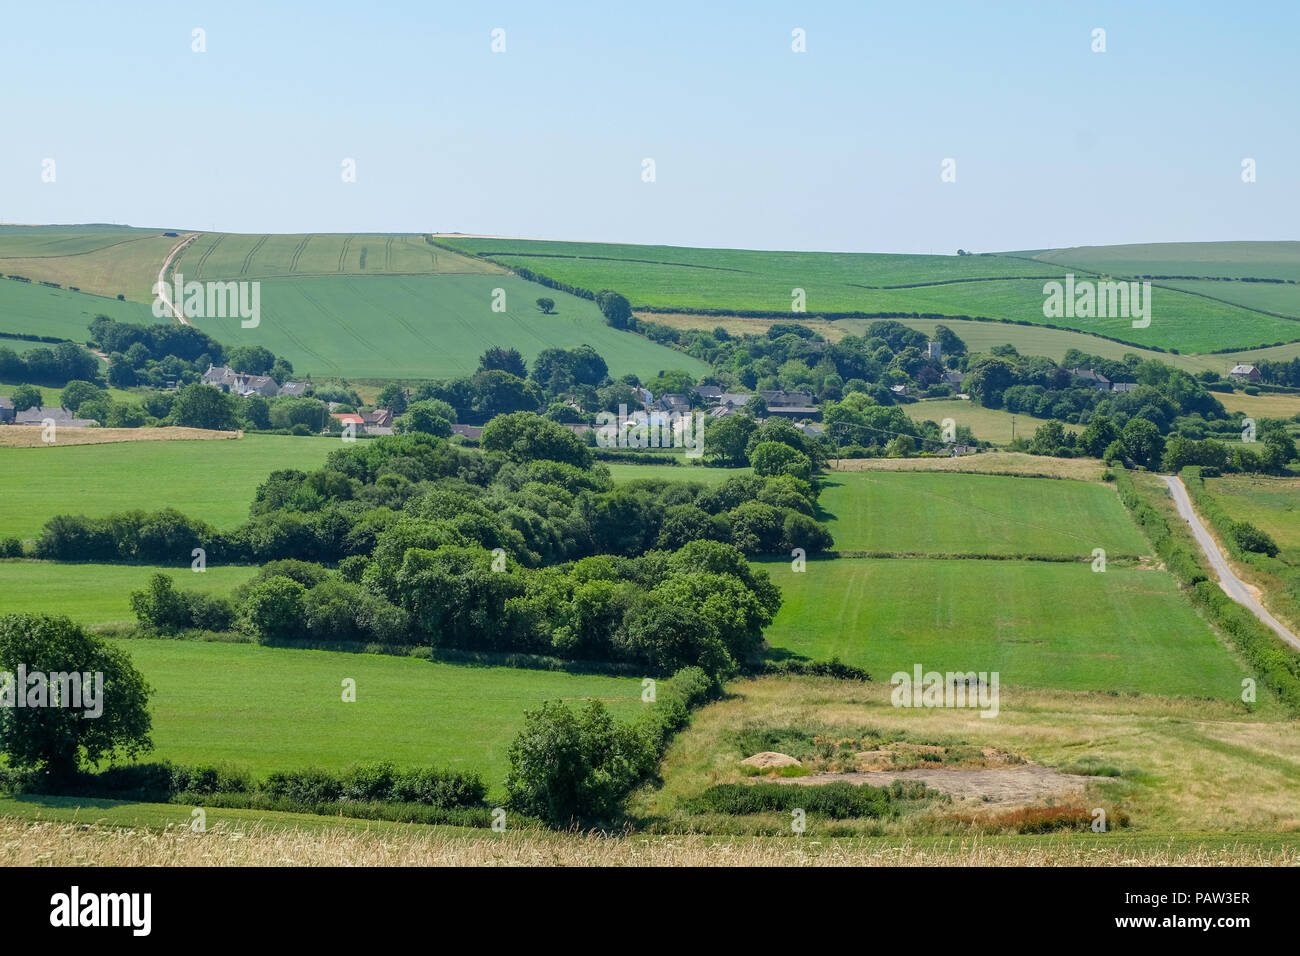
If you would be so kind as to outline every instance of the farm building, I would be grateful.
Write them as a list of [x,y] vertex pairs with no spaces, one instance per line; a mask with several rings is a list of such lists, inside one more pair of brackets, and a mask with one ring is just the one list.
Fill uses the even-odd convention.
[[76,428],[87,427],[96,423],[92,420],[75,418],[69,410],[63,407],[43,406],[37,406],[16,413],[12,423],[18,425],[44,425],[47,420],[52,422],[59,427]]
[[14,420],[16,413],[11,400],[6,396],[0,396],[0,424],[6,424],[10,423]]
[[1256,366],[1249,364],[1237,364],[1229,371],[1228,376],[1235,380],[1257,382],[1261,380],[1261,374]]
[[1073,368],[1068,370],[1070,375],[1074,378],[1099,390],[1108,391],[1111,389],[1111,382],[1108,378],[1092,369],[1087,369]]

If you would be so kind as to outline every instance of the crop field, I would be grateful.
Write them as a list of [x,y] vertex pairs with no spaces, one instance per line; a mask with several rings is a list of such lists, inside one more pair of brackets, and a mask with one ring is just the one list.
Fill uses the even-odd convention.
[[[1046,420],[1022,413],[1013,414],[1001,409],[989,409],[968,400],[956,399],[926,399],[915,403],[901,406],[908,417],[917,422],[929,420],[941,425],[945,418],[952,418],[956,425],[970,427],[976,438],[999,444],[1009,443],[1013,437],[1032,438],[1033,434]],[[1079,426],[1065,423],[1066,430],[1077,432],[1082,430]]]
[[[109,388],[103,390],[103,394],[115,402],[139,405],[148,391],[143,390],[128,390]],[[32,385],[42,393],[42,404],[46,406],[59,406],[62,387]],[[23,351],[22,347],[34,344],[0,338],[0,348],[18,346],[14,351]],[[22,383],[0,381],[0,395],[8,395],[13,388]],[[4,443],[4,435],[0,432],[0,444]],[[11,344],[6,347],[6,340]]]
[[[631,372],[653,378],[660,370],[683,369],[696,376],[706,374],[704,364],[634,334],[610,328],[593,302],[544,289],[510,276],[448,275],[269,279],[261,284],[261,321],[257,328],[243,329],[239,318],[194,319],[194,324],[227,345],[261,345],[290,360],[299,374],[348,377],[434,379],[474,373],[480,355],[494,345],[517,348],[529,361],[545,348],[590,345],[605,359],[614,377]],[[557,300],[557,314],[542,315],[534,301],[543,294]],[[505,289],[506,312],[492,312],[493,289]]]
[[144,586],[153,572],[162,571],[172,575],[178,589],[224,594],[250,578],[256,572],[256,567],[209,565],[205,572],[197,573],[191,570],[189,552],[177,556],[176,566],[59,563],[12,559],[0,560],[0,613],[39,613],[65,615],[87,626],[137,623],[129,601],[130,592]]
[[[100,313],[120,321],[149,324],[156,322],[149,307],[135,302],[123,302],[98,296],[5,279],[0,281],[0,333],[40,335],[84,343],[89,335],[87,326]],[[32,347],[52,347],[46,343],[0,337],[0,346],[20,352]]]
[[505,271],[493,263],[452,253],[428,244],[420,234],[294,234],[256,235],[204,233],[184,251],[175,268],[188,281],[247,279],[295,276],[412,274],[499,274]]
[[1239,241],[1235,242],[1197,242],[1141,244],[1083,247],[1007,254],[1028,257],[1036,261],[1073,267],[1120,276],[1136,275],[1300,279],[1300,241]]
[[829,476],[819,503],[839,551],[916,554],[1054,555],[1091,559],[1093,548],[1104,548],[1110,556],[1147,554],[1149,549],[1111,487],[1100,483],[993,475],[881,472],[839,472]]
[[148,304],[153,300],[152,286],[164,259],[180,238],[164,236],[162,230],[135,229],[112,227],[97,231],[85,231],[86,227],[8,227],[0,235],[0,274],[26,276],[35,282],[48,281],[79,288],[82,292],[114,298],[120,293],[129,301]]
[[68,513],[96,516],[131,509],[152,510],[169,506],[221,528],[233,527],[246,518],[255,490],[273,470],[287,468],[311,470],[323,464],[327,454],[338,447],[338,442],[322,438],[250,435],[240,440],[140,442],[31,448],[0,448],[0,473],[6,477],[6,493],[0,497],[0,536],[35,537],[51,516]]
[[979,316],[1064,326],[1137,344],[1191,352],[1300,340],[1300,324],[1168,288],[1153,290],[1152,325],[1135,330],[1128,318],[1044,318],[1044,280],[1064,278],[1060,264],[1010,256],[900,256],[861,254],[769,252],[451,237],[442,240],[470,253],[486,252],[506,265],[523,267],[584,289],[612,288],[625,294],[634,306],[786,311],[791,307],[792,288],[805,289],[807,312],[900,312]]
[[1300,479],[1237,475],[1206,479],[1206,488],[1233,520],[1250,522],[1268,533],[1282,549],[1284,556],[1289,552],[1292,563],[1300,563]]
[[877,681],[921,663],[927,671],[999,671],[1002,684],[1029,687],[1197,696],[1229,701],[1240,695],[1243,669],[1179,593],[1172,577],[1160,571],[1118,567],[1096,574],[1087,563],[1055,563],[1024,561],[844,558],[809,562],[805,573],[794,573],[786,561],[767,564],[786,601],[765,636],[772,647],[820,661],[834,656],[867,669]]
[[1293,318],[1300,318],[1300,284],[1267,282],[1191,280],[1160,280],[1160,286],[1220,300],[1253,309],[1275,313]]
[[[522,724],[522,714],[547,700],[601,698],[618,718],[632,717],[642,708],[640,679],[534,670],[457,665],[381,655],[261,647],[253,645],[161,640],[116,640],[157,691],[151,703],[155,751],[150,758],[186,763],[231,763],[258,773],[315,766],[339,770],[355,763],[388,760],[400,766],[447,766],[480,771],[494,794],[502,791],[508,746]],[[343,703],[340,688],[345,677],[356,681],[356,702]]]

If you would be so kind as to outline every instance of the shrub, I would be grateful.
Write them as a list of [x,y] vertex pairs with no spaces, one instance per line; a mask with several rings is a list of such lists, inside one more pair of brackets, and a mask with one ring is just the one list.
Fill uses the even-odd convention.
[[1266,533],[1260,529],[1244,521],[1232,523],[1229,532],[1233,540],[1242,550],[1265,554],[1271,557],[1276,557],[1279,549],[1275,541]]

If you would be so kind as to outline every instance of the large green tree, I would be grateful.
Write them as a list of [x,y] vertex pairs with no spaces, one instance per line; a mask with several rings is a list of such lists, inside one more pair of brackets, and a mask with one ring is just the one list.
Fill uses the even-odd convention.
[[[86,633],[81,626],[65,617],[17,614],[0,616],[0,671],[9,690],[0,692],[0,752],[14,768],[38,768],[54,779],[74,774],[82,760],[91,763],[121,755],[133,757],[152,748],[150,716],[147,707],[151,689],[123,650]],[[76,709],[76,693],[69,675],[81,675],[81,709]],[[20,668],[26,673],[25,687],[16,683]],[[24,707],[14,706],[18,694],[24,695]],[[41,674],[44,680],[33,680],[33,674]]]

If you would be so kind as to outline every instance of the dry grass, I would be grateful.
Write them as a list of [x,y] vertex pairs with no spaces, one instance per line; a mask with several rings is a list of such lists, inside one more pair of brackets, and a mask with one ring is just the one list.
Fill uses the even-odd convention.
[[1300,395],[1283,393],[1262,393],[1253,397],[1240,391],[1231,393],[1213,393],[1228,412],[1240,411],[1252,418],[1289,418],[1300,414]]
[[0,447],[13,447],[32,448],[148,441],[242,439],[242,432],[209,430],[183,427],[139,428],[61,428],[56,430],[56,442],[48,443],[42,440],[43,426],[8,425],[0,427]]
[[[818,733],[901,736],[915,743],[961,744],[1013,753],[1041,765],[1071,770],[1083,760],[1121,768],[1122,777],[1088,777],[1087,806],[1119,806],[1131,816],[1134,829],[1151,833],[1255,831],[1281,833],[1300,830],[1300,732],[1271,705],[1249,714],[1243,704],[1184,698],[1001,688],[999,716],[982,719],[974,709],[892,707],[887,682],[853,683],[813,678],[769,678],[730,684],[731,696],[696,713],[692,725],[672,742],[661,768],[662,786],[635,793],[631,808],[637,816],[688,825],[679,804],[713,785],[745,781],[734,738],[739,730],[798,728]],[[885,833],[908,834],[913,823],[904,817]],[[947,812],[968,808],[948,805]]]
[[974,836],[935,841],[817,840],[808,838],[618,837],[522,832],[499,834],[426,828],[355,830],[346,828],[317,830],[262,826],[216,827],[201,835],[179,827],[159,830],[111,828],[90,825],[0,820],[0,857],[9,866],[993,866],[1107,866],[1130,865],[1244,866],[1300,864],[1300,848],[1295,843],[1271,845],[1252,839],[1204,837],[1146,844],[1119,836],[1084,839],[1047,836],[1014,839]]
[[858,459],[834,459],[830,462],[832,471],[940,471],[1072,479],[1091,481],[1100,481],[1104,466],[1100,460],[1088,458],[1064,459],[1010,452],[993,452],[952,458]]

